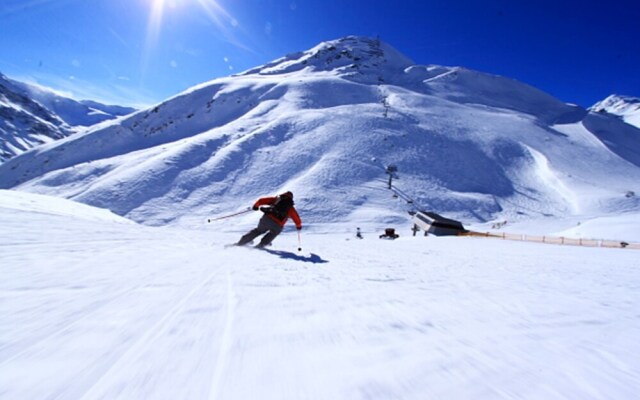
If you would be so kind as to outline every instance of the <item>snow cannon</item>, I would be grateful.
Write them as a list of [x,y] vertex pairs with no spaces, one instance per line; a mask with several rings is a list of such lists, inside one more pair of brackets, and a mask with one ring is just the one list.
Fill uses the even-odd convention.
[[378,237],[381,239],[391,239],[391,240],[395,239],[399,237],[398,233],[397,235],[394,228],[386,228],[385,231],[386,232]]

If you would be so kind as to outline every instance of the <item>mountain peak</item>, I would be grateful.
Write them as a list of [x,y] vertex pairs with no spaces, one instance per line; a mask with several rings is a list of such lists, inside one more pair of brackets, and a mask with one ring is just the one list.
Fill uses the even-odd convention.
[[613,110],[618,109],[618,110],[630,108],[630,107],[636,110],[640,110],[640,98],[629,96],[616,94],[612,94],[603,100],[593,105],[590,110],[597,112],[608,109]]
[[358,36],[348,36],[340,39],[323,42],[307,51],[293,53],[269,63],[244,72],[239,75],[249,75],[253,74],[266,75],[277,75],[309,70],[314,71],[334,71],[352,74],[365,73],[369,71],[394,70],[402,70],[414,64],[413,62],[389,45],[376,38],[376,39]]
[[623,119],[627,123],[640,128],[640,98],[629,96],[613,94],[603,100],[593,105],[593,106],[588,109],[593,112],[605,113],[617,116]]

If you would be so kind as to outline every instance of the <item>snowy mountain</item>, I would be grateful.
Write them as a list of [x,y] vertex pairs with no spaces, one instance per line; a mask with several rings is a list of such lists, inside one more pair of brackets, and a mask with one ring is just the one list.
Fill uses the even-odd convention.
[[81,128],[129,114],[135,110],[131,108],[105,105],[90,101],[76,101],[35,86],[12,80],[0,73],[0,163],[33,147],[65,137],[77,131]]
[[10,158],[40,144],[62,138],[70,134],[72,130],[63,120],[21,91],[16,90],[15,86],[5,77],[0,74],[0,162]]
[[[565,218],[574,224],[585,219],[640,212],[640,153],[639,130],[614,117],[564,103],[539,90],[515,80],[458,67],[416,65],[384,42],[358,37],[349,37],[325,43],[236,75],[205,82],[159,104],[116,121],[89,128],[86,132],[23,154],[0,166],[0,187],[54,195],[105,208],[130,219],[152,225],[193,223],[209,216],[245,208],[258,197],[291,189],[306,223],[352,221],[392,223],[406,221],[408,209],[426,208],[472,223],[502,219],[515,220]],[[386,189],[385,165],[396,164],[400,176],[393,184],[414,201],[408,204]]]
[[627,123],[633,125],[638,128],[640,128],[640,98],[616,95],[612,95],[590,107],[592,112],[606,113],[620,117]]
[[[569,105],[521,82],[458,67],[418,66],[381,41],[349,36],[238,74],[203,83],[153,107],[29,150],[0,165],[0,189],[0,209],[0,394],[6,399],[363,399],[371,400],[500,399],[635,399],[640,391],[640,275],[637,268],[640,237],[640,131],[614,116]],[[543,239],[523,242],[482,237],[413,237],[406,210],[427,208],[462,220],[469,229],[484,230],[497,225],[503,232],[620,240],[618,248],[582,247],[582,240],[553,245]],[[289,224],[269,249],[226,247],[254,226],[261,214],[247,210],[257,197],[292,189],[304,226],[298,233]],[[56,127],[66,123],[29,97],[12,94],[1,103]],[[398,228],[399,239],[382,241],[378,235],[390,226]],[[399,169],[390,189],[385,170],[392,164]],[[207,222],[207,217],[243,212],[239,217]]]
[[15,87],[57,115],[70,126],[81,126],[86,127],[97,124],[101,122],[130,114],[136,111],[134,108],[115,105],[106,105],[95,101],[87,100],[82,100],[78,101],[62,96],[40,87],[16,81],[13,81]]

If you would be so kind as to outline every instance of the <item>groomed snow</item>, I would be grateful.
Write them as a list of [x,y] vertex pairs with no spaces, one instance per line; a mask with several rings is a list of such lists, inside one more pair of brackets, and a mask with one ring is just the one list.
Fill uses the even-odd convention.
[[0,191],[0,398],[9,399],[298,399],[636,399],[640,389],[640,293],[639,254],[637,250],[569,247],[475,238],[411,237],[407,226],[397,226],[400,239],[389,241],[378,239],[381,226],[364,227],[364,240],[356,239],[349,223],[304,227],[300,242],[290,226],[268,251],[224,247],[254,225],[258,217],[254,212],[244,219],[210,223],[195,220],[191,227],[152,228],[129,223],[107,212],[67,201],[17,192]]

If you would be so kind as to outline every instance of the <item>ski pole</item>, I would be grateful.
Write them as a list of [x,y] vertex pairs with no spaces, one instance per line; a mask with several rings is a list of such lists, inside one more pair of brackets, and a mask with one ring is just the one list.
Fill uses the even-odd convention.
[[232,217],[246,213],[253,210],[250,207],[246,209],[246,210],[228,215],[222,216],[220,217],[207,219],[207,223],[208,221],[209,223],[213,221],[224,219]]
[[300,230],[297,231],[298,237],[298,245],[299,243],[298,251],[302,251],[301,243],[301,239]]

